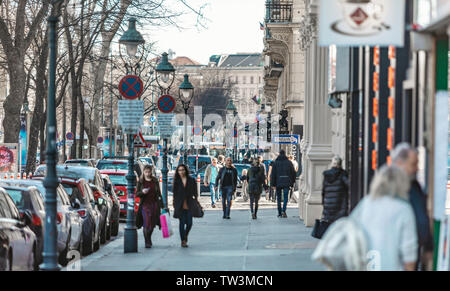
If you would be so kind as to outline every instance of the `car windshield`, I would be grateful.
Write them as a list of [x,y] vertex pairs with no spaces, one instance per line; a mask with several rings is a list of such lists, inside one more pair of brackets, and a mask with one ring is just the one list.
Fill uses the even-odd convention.
[[242,175],[242,171],[245,169],[249,169],[251,167],[248,165],[235,165],[236,168],[238,172],[238,176],[241,176]]
[[[211,163],[211,159],[210,157],[200,156],[198,158],[198,169],[205,167]],[[191,171],[195,170],[196,168],[196,156],[188,156],[188,166]],[[183,164],[183,157],[180,157],[179,164]]]
[[127,170],[128,168],[128,166],[126,162],[118,162],[106,161],[102,161],[98,163],[97,167],[99,170],[108,169]]
[[72,165],[86,166],[90,166],[89,165],[87,161],[67,161],[64,163]]
[[27,203],[28,198],[27,200],[24,196],[25,196],[23,191],[19,190],[9,189],[5,189],[14,202],[18,209],[29,209],[29,203]]
[[83,196],[76,185],[71,184],[67,183],[61,183],[61,184],[64,188],[69,196],[70,196],[72,202],[75,198],[77,198],[81,201],[83,201]]
[[[76,180],[83,178],[90,183],[94,183],[95,179],[95,172],[93,168],[87,167],[77,167],[72,165],[70,166],[57,166],[56,171],[57,169],[57,175],[58,177],[75,179]],[[35,171],[34,176],[40,176],[42,177],[46,175],[46,166],[41,166],[43,167],[40,167]]]
[[126,186],[127,184],[126,176],[124,175],[109,175],[111,181],[114,186]]

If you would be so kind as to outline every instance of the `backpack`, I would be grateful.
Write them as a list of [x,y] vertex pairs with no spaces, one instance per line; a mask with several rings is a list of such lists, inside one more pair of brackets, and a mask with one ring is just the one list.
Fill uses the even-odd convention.
[[262,192],[260,178],[259,180],[259,176],[261,169],[260,167],[252,167],[249,171],[248,176],[249,180],[248,187],[248,193],[252,195],[259,194]]
[[312,260],[320,262],[326,265],[330,270],[339,271],[366,271],[369,266],[368,256],[369,254],[368,240],[365,231],[355,218],[348,216],[340,219],[333,223],[325,233],[312,255]]

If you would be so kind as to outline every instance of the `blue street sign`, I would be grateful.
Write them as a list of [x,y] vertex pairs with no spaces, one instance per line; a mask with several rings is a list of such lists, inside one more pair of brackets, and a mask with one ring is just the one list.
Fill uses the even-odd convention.
[[159,144],[157,147],[158,150],[161,150],[162,148],[161,144],[160,146]]
[[154,123],[156,120],[157,119],[153,116],[150,117],[150,122]]
[[282,144],[299,144],[300,140],[300,136],[298,135],[274,135],[272,139],[273,141],[273,143]]
[[137,99],[142,94],[143,90],[143,83],[141,79],[138,76],[134,75],[128,75],[123,78],[122,79],[119,84],[119,91],[122,96],[127,99],[132,100]]

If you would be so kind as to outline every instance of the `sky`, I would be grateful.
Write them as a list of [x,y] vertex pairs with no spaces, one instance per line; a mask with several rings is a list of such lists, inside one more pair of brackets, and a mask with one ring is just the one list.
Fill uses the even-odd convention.
[[265,10],[265,0],[188,0],[188,3],[195,7],[199,7],[206,3],[208,4],[204,9],[204,15],[209,21],[206,22],[207,28],[195,27],[196,17],[193,13],[182,16],[180,20],[181,26],[188,27],[180,31],[178,28],[170,27],[162,27],[155,28],[149,27],[141,28],[145,31],[144,38],[157,42],[157,50],[160,52],[171,50],[175,52],[175,57],[180,56],[185,56],[203,64],[207,64],[211,55],[218,54],[228,54],[242,52],[262,52],[263,48],[263,39],[264,31],[260,30],[260,22],[263,22]]

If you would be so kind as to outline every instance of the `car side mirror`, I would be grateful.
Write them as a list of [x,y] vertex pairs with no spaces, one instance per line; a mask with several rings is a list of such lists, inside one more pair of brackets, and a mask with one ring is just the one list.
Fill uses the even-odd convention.
[[81,203],[80,202],[78,199],[74,199],[76,200],[72,202],[72,207],[75,209],[79,209],[81,207]]
[[23,215],[22,222],[27,226],[32,225],[32,222],[33,220],[31,212],[29,210],[25,210],[23,213]]

